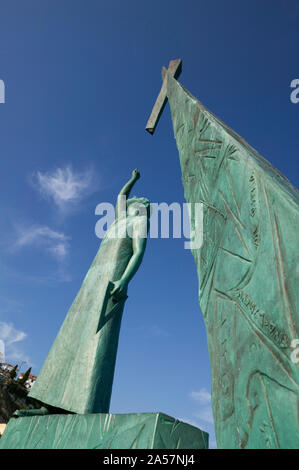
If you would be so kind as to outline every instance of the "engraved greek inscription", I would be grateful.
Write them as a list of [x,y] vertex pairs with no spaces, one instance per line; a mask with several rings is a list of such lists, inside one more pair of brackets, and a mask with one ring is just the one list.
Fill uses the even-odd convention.
[[256,226],[253,230],[253,239],[255,247],[258,247],[259,241],[259,236],[258,227]]
[[282,348],[286,348],[289,346],[290,342],[288,335],[273,323],[265,312],[259,309],[248,294],[241,290],[236,290],[235,294],[242,304],[251,315],[254,320],[261,329],[268,335],[273,339],[278,346]]
[[[256,212],[256,186],[255,186],[250,189],[250,197],[251,209],[250,213],[251,217],[255,217],[254,216]],[[255,184],[255,180],[251,181]]]
[[[257,192],[257,188],[256,179],[253,171],[249,179],[250,195],[250,217],[256,221],[257,212],[258,208]],[[259,245],[259,232],[257,223],[256,223],[253,228],[252,235],[254,247],[257,249]]]

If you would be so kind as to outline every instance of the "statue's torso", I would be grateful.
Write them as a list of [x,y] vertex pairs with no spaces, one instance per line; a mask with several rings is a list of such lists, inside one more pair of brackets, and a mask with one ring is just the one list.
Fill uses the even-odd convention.
[[120,219],[116,219],[109,229],[106,235],[101,242],[100,248],[96,256],[92,265],[102,276],[112,281],[120,279],[133,253],[132,239],[129,235],[133,222],[132,218],[124,218]]

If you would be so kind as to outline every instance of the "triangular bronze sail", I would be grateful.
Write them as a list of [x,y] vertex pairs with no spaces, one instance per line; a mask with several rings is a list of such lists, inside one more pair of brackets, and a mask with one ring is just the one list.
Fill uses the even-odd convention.
[[285,177],[255,151],[249,144],[209,111],[167,72],[167,93],[170,105],[174,131],[179,153],[186,201],[190,203],[203,203],[203,245],[193,251],[198,273],[200,306],[203,313],[206,326],[212,376],[212,398],[218,448],[298,448],[298,387],[299,369],[294,360],[293,340],[299,338],[298,311],[298,192]]

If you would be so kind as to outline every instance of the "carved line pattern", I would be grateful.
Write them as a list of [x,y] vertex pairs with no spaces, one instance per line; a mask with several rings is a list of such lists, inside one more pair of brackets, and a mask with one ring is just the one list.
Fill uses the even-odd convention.
[[285,287],[285,277],[283,264],[283,260],[281,252],[281,241],[278,233],[278,229],[277,220],[275,222],[277,227],[274,227],[274,223],[272,217],[270,207],[268,194],[266,188],[264,188],[268,213],[270,224],[272,236],[272,240],[274,252],[275,265],[276,269],[276,277],[279,290],[279,294],[281,307],[283,314],[285,324],[290,328],[293,338],[296,338],[296,333],[294,323],[290,309],[287,293]]

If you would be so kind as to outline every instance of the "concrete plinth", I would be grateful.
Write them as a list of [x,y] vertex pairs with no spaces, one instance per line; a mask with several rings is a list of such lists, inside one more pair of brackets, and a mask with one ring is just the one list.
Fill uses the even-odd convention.
[[133,449],[199,449],[208,448],[208,434],[195,427],[175,419],[162,413],[142,413],[138,414],[88,414],[84,415],[72,414],[63,414],[14,418],[10,420],[0,440],[0,449]]

